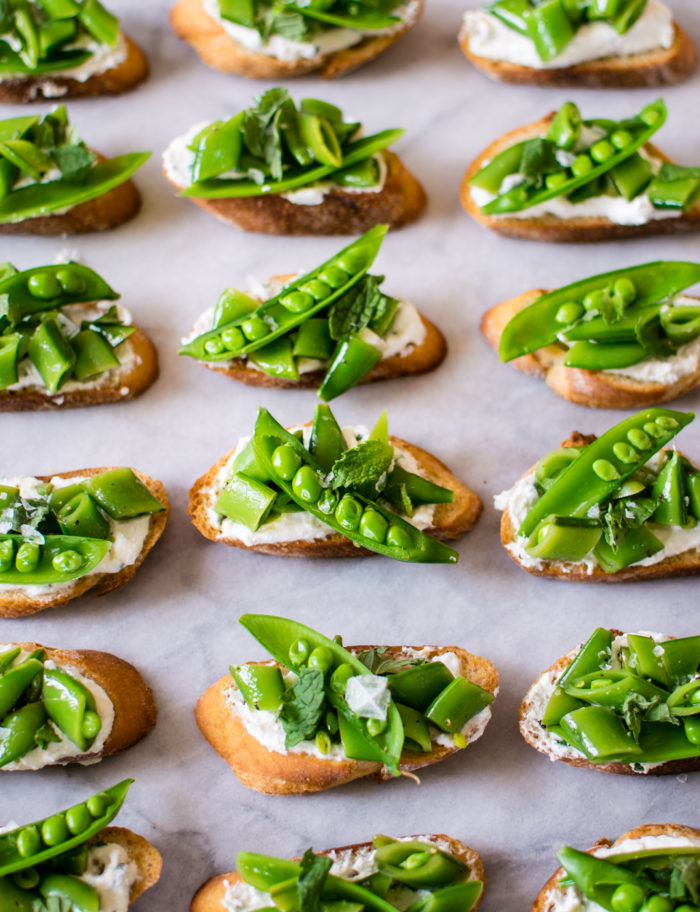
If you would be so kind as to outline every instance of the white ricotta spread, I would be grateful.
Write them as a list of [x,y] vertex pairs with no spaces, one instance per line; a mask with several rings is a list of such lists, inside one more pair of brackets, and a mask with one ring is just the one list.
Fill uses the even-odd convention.
[[274,33],[265,42],[257,29],[244,26],[221,17],[218,0],[201,0],[206,13],[219,24],[230,38],[250,51],[290,63],[313,60],[356,45],[368,37],[391,35],[403,29],[407,23],[414,20],[418,11],[418,0],[410,0],[401,4],[390,14],[398,17],[401,21],[390,27],[383,29],[365,30],[334,27],[324,28],[309,41],[298,41],[289,39]]
[[127,850],[116,842],[92,847],[88,855],[86,871],[78,878],[96,889],[99,895],[99,912],[127,912],[131,890],[138,877],[138,865],[130,860]]
[[[87,36],[71,45],[66,46],[66,50],[88,50],[92,56],[78,66],[41,74],[35,77],[8,73],[0,74],[0,81],[15,81],[28,78],[36,81],[36,94],[49,98],[64,96],[69,91],[67,86],[57,83],[55,79],[72,79],[82,83],[95,76],[120,66],[126,59],[128,52],[128,45],[121,32],[114,47],[98,42]],[[7,40],[8,35],[1,35],[0,39]]]
[[[647,528],[665,545],[660,551],[630,566],[650,566],[670,557],[689,551],[700,551],[700,522],[694,528],[684,529],[679,527],[648,523]],[[517,481],[511,489],[502,492],[494,497],[494,507],[499,510],[508,510],[513,527],[517,531],[527,515],[539,498],[535,485],[535,473],[532,471]],[[525,549],[528,540],[526,536],[516,535],[515,539],[505,546],[518,563],[527,568],[542,569],[555,563],[558,571],[566,573],[583,570],[589,575],[599,566],[592,552],[579,562],[548,561],[530,556]]]
[[623,57],[671,48],[675,37],[672,11],[659,0],[648,0],[643,14],[627,32],[621,36],[612,25],[602,21],[586,23],[577,29],[572,39],[555,58],[547,62],[541,60],[531,40],[508,26],[498,18],[484,9],[467,10],[464,15],[460,39],[468,38],[470,52],[477,56],[538,69],[554,69],[574,66],[591,61],[611,57]]
[[[69,674],[90,691],[95,700],[96,710],[103,724],[100,731],[82,760],[76,761],[83,765],[89,765],[98,761],[104,745],[112,730],[115,716],[113,704],[104,689],[95,681],[83,675],[78,669],[66,664],[59,665],[48,659],[43,666],[48,669],[59,668]],[[69,759],[74,760],[80,753],[80,749],[56,727],[52,727],[61,740],[48,743],[45,748],[37,746],[18,760],[1,767],[0,770],[36,770],[47,766],[64,765]],[[2,643],[0,647],[0,654],[18,644]],[[15,661],[20,662],[26,658],[30,651],[23,649]]]

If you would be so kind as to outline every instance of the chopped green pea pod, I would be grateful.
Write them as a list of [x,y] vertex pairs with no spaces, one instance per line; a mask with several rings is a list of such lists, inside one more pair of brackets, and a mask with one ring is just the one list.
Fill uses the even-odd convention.
[[598,670],[601,665],[609,658],[612,642],[612,635],[610,631],[603,628],[597,628],[591,636],[583,645],[574,659],[559,680],[548,703],[542,718],[542,724],[546,727],[557,724],[565,714],[583,705],[581,700],[570,695],[566,689],[567,685],[590,673]]
[[617,342],[577,341],[570,348],[564,362],[566,367],[597,371],[602,370],[612,370],[624,368],[637,364],[647,359],[649,350],[637,342]]
[[161,512],[165,508],[140,480],[130,467],[119,467],[90,477],[84,482],[87,490],[100,506],[112,519],[119,520],[146,514]]
[[610,707],[618,710],[622,710],[627,695],[632,692],[639,694],[648,700],[659,698],[666,699],[666,694],[663,689],[642,678],[623,671],[613,670],[598,670],[589,674],[579,677],[564,688],[566,693],[582,701]]
[[659,501],[659,505],[653,515],[653,522],[664,525],[677,526],[683,526],[687,523],[688,517],[684,485],[682,457],[676,451],[670,457],[659,473],[652,489],[652,496]]
[[329,406],[325,404],[318,404],[315,411],[309,443],[309,451],[325,471],[330,471],[334,463],[347,448],[344,436]]
[[71,345],[63,334],[55,318],[48,318],[42,321],[32,336],[29,346],[29,354],[50,394],[56,393],[65,379],[70,375],[76,362],[76,355]]
[[99,509],[96,503],[88,493],[84,492],[71,499],[59,510],[57,515],[62,532],[67,535],[81,536],[92,538],[105,539],[110,536],[110,527],[109,523]]
[[460,731],[467,721],[487,707],[494,699],[494,695],[464,677],[457,677],[435,698],[425,712],[426,718],[440,729],[453,734]]
[[399,703],[405,704],[409,707],[424,712],[443,690],[453,681],[454,677],[445,664],[439,661],[433,661],[390,674],[388,678],[388,685],[394,699]]
[[468,872],[468,868],[461,860],[429,843],[417,841],[400,841],[377,846],[375,854],[375,862],[380,872],[390,876],[399,883],[412,888],[427,889],[451,885],[457,880],[463,878]]
[[87,750],[99,732],[102,723],[96,712],[95,700],[91,691],[62,669],[54,668],[44,668],[42,695],[42,702],[49,717],[62,732],[83,752]]
[[77,379],[82,381],[96,377],[109,370],[119,366],[120,362],[112,347],[99,332],[89,329],[80,331],[71,341],[76,357],[74,372]]
[[[12,545],[14,556],[14,563],[0,570],[0,584],[21,586],[30,585],[46,585],[63,582],[68,582],[82,577],[94,570],[110,549],[112,542],[105,540],[65,535],[46,535],[41,545],[24,542],[21,535],[13,534],[0,534],[0,547],[7,548],[6,542]],[[26,544],[32,544],[34,548],[38,548],[34,565],[30,571],[25,566],[16,566]]]
[[598,543],[602,534],[602,528],[598,521],[555,516],[551,516],[542,520],[535,529],[529,539],[526,548],[527,553],[532,557],[544,560],[568,561],[577,562],[583,560]]
[[0,719],[0,768],[21,758],[35,746],[35,736],[46,720],[46,712],[42,702],[32,702],[17,709]]
[[231,666],[230,671],[238,687],[250,708],[275,712],[280,708],[285,687],[280,668],[276,665],[252,664],[246,664],[237,666]]
[[361,381],[382,358],[382,353],[373,345],[365,341],[358,335],[350,335],[341,340],[332,359],[318,393],[319,397],[327,402],[337,397]]
[[272,509],[277,495],[274,489],[254,478],[249,477],[242,473],[235,473],[228,481],[222,490],[215,505],[215,510],[235,522],[241,522],[253,531],[257,530],[267,517]]
[[421,897],[408,908],[407,912],[469,912],[480,898],[483,892],[483,883],[478,880],[470,880],[465,882],[441,888]]
[[431,751],[432,747],[429,726],[423,714],[414,708],[397,703],[397,708],[401,717],[404,730],[405,742],[405,748],[411,750],[416,750],[427,753]]
[[585,754],[588,759],[597,762],[609,762],[612,758],[622,759],[626,762],[633,761],[635,756],[641,755],[642,750],[632,737],[618,717],[612,710],[601,706],[587,706],[570,712],[561,719],[560,728],[564,735]]
[[35,658],[29,657],[19,665],[9,669],[0,678],[0,718],[7,714],[16,704],[22,695],[43,670],[43,664]]
[[696,673],[700,664],[700,637],[692,636],[667,641],[661,645],[662,660],[673,684],[677,685]]
[[95,887],[83,881],[69,875],[56,873],[43,877],[39,885],[39,892],[45,900],[55,898],[72,903],[70,908],[78,912],[99,912],[100,906],[100,894]]

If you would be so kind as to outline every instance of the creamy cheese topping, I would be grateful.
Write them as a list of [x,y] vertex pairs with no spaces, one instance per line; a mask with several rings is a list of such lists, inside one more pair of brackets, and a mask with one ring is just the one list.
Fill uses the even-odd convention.
[[547,62],[541,60],[531,40],[508,26],[498,18],[484,9],[468,10],[464,15],[460,39],[468,38],[470,50],[474,55],[537,69],[554,69],[568,67],[608,57],[623,57],[671,48],[675,37],[672,11],[659,0],[648,0],[643,14],[627,32],[620,35],[612,25],[603,21],[586,23],[577,29],[572,39],[557,57]]
[[[665,545],[660,551],[631,565],[635,567],[648,566],[658,563],[667,558],[689,551],[700,551],[700,522],[693,528],[685,529],[675,526],[668,526],[648,522],[645,526]],[[535,475],[534,470],[517,481],[513,487],[500,493],[494,497],[494,507],[499,510],[508,510],[513,528],[517,532],[525,518],[540,496],[535,487]],[[527,568],[541,569],[551,566],[556,566],[557,570],[566,573],[577,572],[583,570],[590,575],[599,566],[592,552],[579,562],[548,561],[530,556],[525,549],[528,540],[527,536],[516,535],[514,540],[505,546],[518,563]]]
[[99,912],[127,912],[131,890],[138,877],[138,865],[130,860],[127,850],[121,845],[114,843],[108,843],[104,845],[92,847],[89,851],[86,871],[78,878],[98,890],[99,897]]

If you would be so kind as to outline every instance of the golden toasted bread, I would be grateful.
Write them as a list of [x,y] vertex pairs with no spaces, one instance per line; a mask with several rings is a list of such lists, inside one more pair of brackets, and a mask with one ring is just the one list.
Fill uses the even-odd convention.
[[685,80],[697,67],[697,53],[693,42],[681,27],[674,23],[674,41],[668,49],[661,48],[647,52],[630,55],[604,58],[568,67],[535,68],[512,63],[504,60],[495,60],[475,54],[471,51],[468,32],[464,27],[460,30],[459,43],[464,53],[475,66],[492,80],[504,83],[550,87],[599,88],[643,88],[674,84]]
[[[527,566],[519,561],[507,546],[515,541],[517,530],[513,524],[508,508],[502,514],[500,529],[501,542],[510,557],[520,566],[529,573],[536,576],[579,582],[623,582],[633,580],[659,579],[674,576],[694,575],[700,572],[700,549],[695,548],[665,558],[653,564],[640,566],[633,564],[615,573],[608,573],[596,564],[589,573],[582,563],[577,563],[548,560],[534,566]],[[586,446],[596,439],[596,435],[584,435],[574,430],[568,439],[562,442],[561,447],[575,447]],[[535,465],[520,477],[526,476],[534,472]]]
[[[579,216],[572,218],[560,218],[550,215],[534,217],[496,216],[485,215],[474,201],[469,180],[488,162],[505,149],[521,141],[545,135],[556,113],[552,112],[540,120],[506,133],[492,143],[471,163],[464,176],[460,190],[460,199],[467,212],[479,223],[503,236],[539,241],[579,243],[653,236],[657,235],[695,232],[700,230],[700,200],[696,201],[689,209],[677,217],[655,219],[638,225],[621,225],[601,216]],[[642,148],[652,156],[665,161],[672,161],[652,144],[648,143]]]
[[279,81],[316,72],[324,79],[338,78],[375,58],[414,26],[422,13],[423,0],[414,4],[410,15],[390,34],[364,37],[360,42],[352,47],[327,53],[319,53],[312,57],[290,62],[248,49],[228,35],[220,23],[207,14],[203,7],[202,0],[179,0],[170,12],[170,22],[177,35],[192,46],[205,64],[223,72],[244,76],[249,78]]
[[147,890],[156,884],[160,877],[162,866],[162,859],[158,850],[143,837],[125,828],[110,826],[100,831],[88,844],[98,844],[103,842],[120,844],[127,851],[130,860],[137,864],[138,874],[130,892],[129,902],[132,903]]
[[[594,371],[564,366],[568,349],[564,345],[556,343],[511,361],[513,365],[523,372],[543,380],[560,396],[574,403],[596,408],[613,408],[628,409],[656,405],[674,400],[700,385],[700,363],[696,371],[668,384],[650,381],[639,380],[609,371]],[[480,324],[481,331],[491,346],[497,351],[504,328],[514,315],[548,292],[541,289],[536,289],[500,303],[485,313]]]
[[[27,616],[52,607],[59,607],[93,589],[97,595],[102,595],[121,587],[129,581],[162,534],[169,515],[169,501],[163,483],[133,469],[135,474],[166,509],[149,517],[149,530],[136,560],[114,573],[101,573],[97,570],[69,583],[60,583],[36,594],[32,590],[40,587],[20,586],[0,591],[0,617],[10,618]],[[107,471],[109,467],[100,467],[53,474],[55,476],[37,476],[40,481],[48,482],[57,475],[66,479],[81,476],[91,476]]]
[[[233,678],[227,675],[214,684],[200,697],[195,710],[195,718],[202,734],[212,746],[228,763],[243,784],[264,794],[301,794],[317,792],[345,784],[359,778],[370,776],[382,782],[392,778],[381,764],[350,759],[325,759],[306,753],[281,753],[269,750],[251,735],[227,699],[228,690],[237,688]],[[422,657],[432,661],[444,653],[453,652],[460,658],[460,674],[495,695],[498,688],[498,672],[488,660],[455,646],[438,647],[432,645]],[[401,771],[414,771],[435,764],[461,749],[433,743],[431,751],[427,753],[406,749],[402,752],[400,766]],[[404,654],[404,646],[387,647],[387,655],[399,658]],[[348,647],[350,652],[357,653],[372,648],[368,646]],[[480,731],[468,743],[480,738]],[[424,647],[406,647],[410,650]]]
[[[194,525],[200,533],[210,540],[256,552],[288,557],[310,557],[314,558],[366,556],[373,553],[357,546],[349,539],[336,533],[322,539],[289,541],[248,545],[237,539],[224,537],[219,530],[209,522],[207,512],[217,499],[206,490],[214,483],[219,472],[233,454],[233,449],[223,456],[201,477],[197,480],[190,491],[189,512]],[[418,461],[422,473],[432,482],[449,488],[454,491],[453,503],[438,504],[435,509],[432,525],[423,531],[440,540],[449,540],[458,538],[473,527],[484,508],[478,495],[457,479],[443,463],[424,450],[392,435],[389,439],[392,445],[406,451]]]
[[123,34],[127,52],[124,60],[116,66],[98,73],[83,81],[61,75],[60,71],[35,77],[20,77],[3,79],[0,83],[0,102],[7,104],[22,104],[39,101],[51,101],[85,97],[120,94],[134,89],[147,78],[149,71],[148,61],[140,47],[127,35]]
[[[193,898],[190,907],[190,912],[224,912],[228,907],[224,905],[227,887],[241,880],[236,871],[212,877],[201,886]],[[463,843],[444,834],[434,834],[429,836],[421,835],[412,838],[434,841],[444,845],[448,851],[468,866],[470,870],[468,880],[476,880],[485,881],[483,863],[478,853]],[[316,854],[326,855],[350,851],[359,851],[373,847],[371,841],[329,849]],[[481,901],[481,897],[472,908],[471,912],[477,912]]]

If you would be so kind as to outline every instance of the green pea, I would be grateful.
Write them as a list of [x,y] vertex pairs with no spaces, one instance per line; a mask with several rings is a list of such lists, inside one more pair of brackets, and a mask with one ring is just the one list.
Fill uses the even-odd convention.
[[642,905],[645,895],[643,888],[635,884],[629,883],[625,883],[617,887],[613,893],[610,902],[615,912],[638,912]]
[[633,281],[626,277],[620,277],[614,284],[614,293],[622,299],[625,304],[630,304],[636,299],[637,291]]
[[243,322],[240,327],[245,337],[250,341],[256,341],[268,335],[270,331],[266,323],[260,317],[251,317]]
[[[604,678],[597,678],[599,679],[594,679],[590,682],[589,686],[592,688],[609,687],[609,682]],[[585,682],[581,682],[582,686],[585,687]]]
[[0,572],[5,572],[10,569],[14,561],[14,543],[10,540],[5,540],[0,542]]
[[289,649],[289,658],[292,663],[293,664],[298,666],[303,664],[308,658],[310,651],[310,646],[307,640],[301,638],[294,642]]
[[217,336],[205,341],[204,346],[205,351],[209,354],[217,355],[224,351],[224,344],[220,336]]
[[615,154],[615,150],[611,143],[607,140],[603,139],[594,144],[588,152],[595,162],[602,163],[610,159]]
[[16,844],[18,853],[21,857],[26,858],[36,854],[41,849],[41,841],[37,826],[28,826],[19,831]]
[[421,851],[412,853],[400,863],[400,868],[401,867],[407,870],[412,870],[424,866],[433,857],[433,853],[428,851]]
[[560,187],[570,179],[565,171],[559,171],[547,175],[545,179],[545,184],[548,189],[554,189]]
[[375,737],[382,733],[386,729],[387,725],[386,719],[383,720],[371,718],[367,720],[367,729],[368,733],[371,737]]
[[86,711],[83,719],[82,730],[83,736],[88,739],[92,739],[97,736],[102,726],[101,720],[99,714],[93,711]]
[[581,177],[589,173],[594,167],[593,163],[588,155],[584,154],[579,154],[572,164],[571,169],[575,177]]
[[221,333],[221,339],[225,348],[229,350],[236,350],[242,348],[245,344],[245,339],[241,330],[236,327],[230,327]]
[[700,745],[700,719],[696,716],[688,716],[683,719],[684,731],[686,738],[691,744]]
[[402,526],[395,524],[389,527],[386,538],[386,544],[392,547],[403,549],[407,549],[413,546],[413,538],[409,531]]
[[313,306],[314,300],[311,294],[299,291],[294,291],[279,299],[279,303],[286,309],[292,313],[300,314],[304,312]]
[[599,311],[603,305],[604,300],[608,297],[604,290],[600,289],[588,293],[583,299],[582,305],[586,311],[596,310]]
[[344,694],[348,679],[356,675],[355,669],[348,663],[342,663],[332,672],[329,683],[331,690],[335,693]]
[[312,296],[315,301],[323,300],[330,295],[332,290],[331,286],[327,283],[318,279],[313,279],[298,288],[299,290]]
[[579,304],[575,302],[566,302],[565,304],[561,305],[556,314],[555,317],[556,322],[566,325],[570,325],[579,319],[582,315],[584,311],[583,307]]
[[649,107],[640,112],[639,117],[647,126],[653,126],[659,119],[660,113],[657,109]]
[[103,792],[92,796],[87,800],[86,805],[89,812],[95,818],[103,816],[107,809],[112,803],[111,797],[107,794]]
[[634,137],[628,130],[621,129],[614,132],[610,137],[610,141],[615,148],[619,150],[623,149],[630,145],[634,141]]
[[37,886],[40,878],[37,869],[34,867],[30,867],[20,871],[18,871],[11,875],[14,884],[21,889],[30,890]]
[[326,731],[319,731],[316,733],[315,740],[316,746],[323,755],[329,754],[332,748],[332,743],[330,737]]
[[628,441],[638,450],[643,451],[651,448],[652,443],[648,435],[640,429],[632,428],[627,434]]
[[315,503],[319,498],[323,489],[318,475],[314,469],[307,465],[303,465],[295,474],[292,483],[292,488],[296,496],[305,503]]
[[617,442],[612,447],[614,455],[623,463],[630,464],[637,461],[638,457],[636,451],[630,445],[623,442]]
[[334,662],[333,654],[329,648],[325,646],[319,646],[314,649],[309,656],[308,663],[308,667],[312,668],[316,668],[322,671],[324,676],[332,669]]
[[30,276],[27,285],[28,290],[32,296],[45,300],[56,298],[61,295],[61,287],[56,277],[49,273],[36,273]]
[[366,255],[362,251],[356,250],[350,250],[338,259],[338,264],[343,270],[351,275],[358,273],[366,267],[367,261]]
[[673,912],[673,904],[669,898],[657,894],[649,897],[641,907],[640,912]]
[[651,437],[657,439],[666,436],[666,431],[662,428],[658,426],[655,422],[648,422],[643,425],[644,431]]
[[33,572],[36,568],[39,562],[40,556],[40,549],[39,545],[33,542],[23,542],[18,549],[15,559],[15,566],[18,572],[23,573]]
[[359,528],[360,533],[365,537],[376,542],[383,543],[386,537],[389,524],[387,520],[376,510],[370,508],[365,510],[360,521]]
[[352,532],[358,528],[363,511],[362,505],[350,494],[345,494],[341,499],[335,511],[335,518],[339,525],[344,529]]
[[85,804],[81,804],[66,811],[65,818],[68,829],[72,835],[78,835],[87,829],[92,823],[92,817]]
[[339,731],[339,727],[338,716],[336,712],[332,711],[328,711],[325,716],[325,724],[326,728],[331,735],[335,734]]
[[75,550],[69,549],[55,555],[52,560],[52,565],[55,570],[62,573],[72,573],[79,569],[83,562],[82,556]]
[[662,428],[666,430],[670,430],[674,429],[678,427],[678,422],[675,418],[668,416],[661,416],[656,419],[655,423]]
[[335,512],[338,500],[337,495],[330,489],[324,489],[316,505],[318,510],[324,514],[329,515]]
[[57,814],[45,820],[41,825],[41,836],[44,843],[50,846],[55,846],[67,840],[69,833],[65,818],[62,814]]
[[286,481],[290,481],[294,476],[302,462],[302,459],[291,444],[283,444],[274,450],[271,461],[274,469],[281,478]]
[[462,749],[466,748],[467,744],[467,739],[465,735],[460,732],[456,732],[453,737],[453,741],[456,748]]
[[317,275],[319,279],[334,289],[340,287],[346,283],[349,277],[347,272],[336,265],[329,265]]
[[73,269],[69,267],[57,271],[56,278],[65,293],[71,295],[79,295],[85,292],[87,285],[83,277]]

